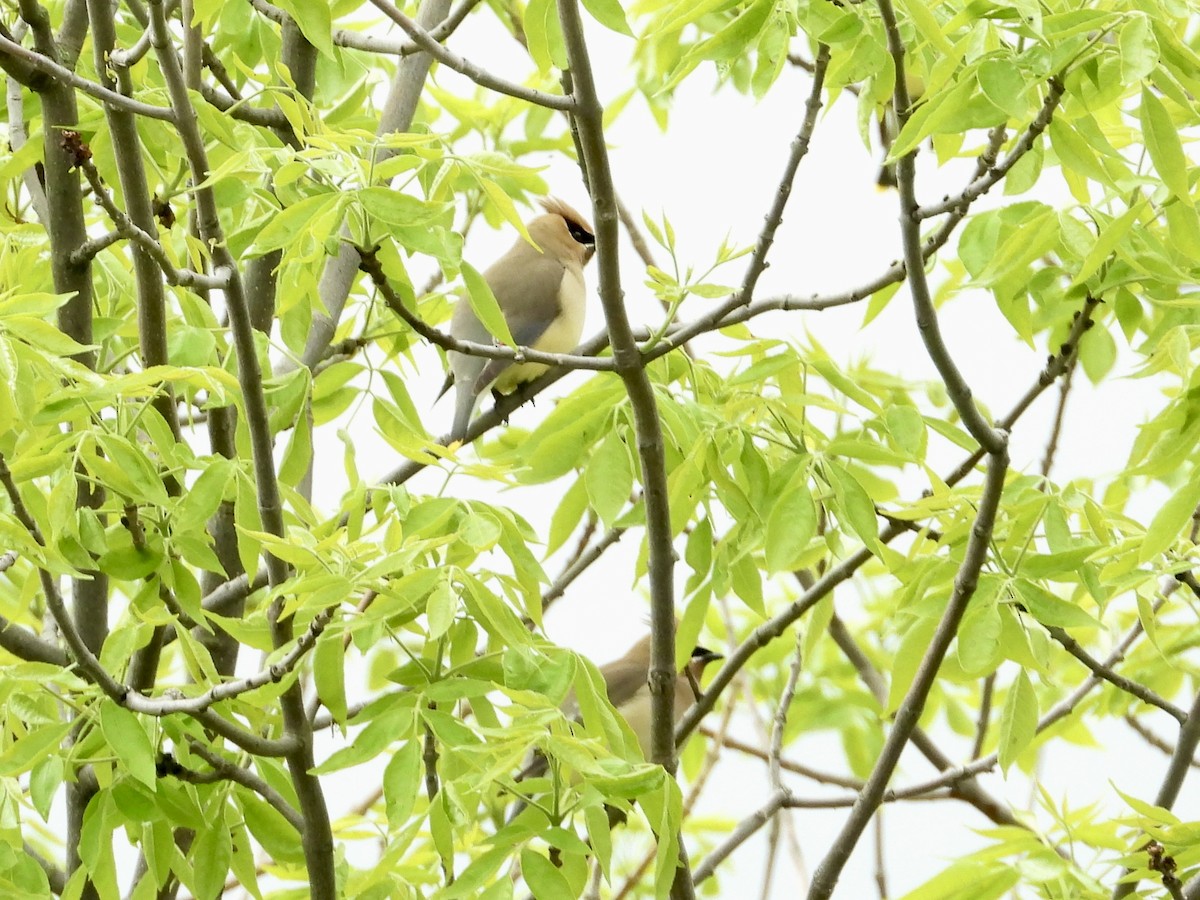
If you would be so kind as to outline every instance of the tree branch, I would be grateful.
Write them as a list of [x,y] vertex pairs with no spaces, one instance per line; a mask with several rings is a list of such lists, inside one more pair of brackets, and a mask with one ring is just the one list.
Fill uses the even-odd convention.
[[[997,456],[1005,452],[1007,444],[1005,434],[988,424],[972,397],[971,389],[953,359],[941,332],[924,268],[914,183],[914,149],[897,160],[897,178],[901,211],[900,226],[909,287],[915,309],[917,325],[927,350],[965,427],[987,453]],[[891,0],[877,0],[896,74],[892,106],[901,129],[907,121],[911,105],[905,75],[905,48],[900,34]]]
[[[1197,747],[1200,742],[1200,693],[1198,693],[1181,728],[1168,768],[1155,799],[1154,804],[1167,810],[1171,809],[1178,796],[1193,760]],[[1119,900],[1130,895],[1136,888],[1136,881],[1124,881],[1117,884],[1112,894],[1113,900]]]
[[35,51],[26,48],[0,34],[0,53],[21,62],[66,86],[75,88],[107,105],[113,106],[145,117],[172,122],[172,112],[170,108],[150,105],[119,94],[84,78]]
[[[238,375],[251,447],[260,516],[265,530],[281,538],[286,535],[274,463],[272,441],[261,372],[248,305],[236,263],[226,244],[213,191],[204,186],[209,174],[207,151],[174,48],[161,0],[150,0],[149,8],[153,43],[176,116],[176,123],[194,179],[198,227],[218,269],[229,270],[229,282],[224,291],[237,354]],[[305,823],[302,842],[313,900],[333,900],[337,896],[333,843],[327,807],[318,777],[310,773],[314,764],[311,727],[305,713],[300,684],[294,683],[280,696],[286,735],[297,741],[297,749],[286,757]],[[291,618],[280,617],[282,598],[277,598],[268,613],[273,642],[278,649],[292,639]],[[265,562],[272,587],[280,586],[287,577],[287,565],[268,551]]]
[[[400,40],[389,36],[373,34],[368,31],[356,31],[347,29],[335,28],[331,34],[331,40],[337,46],[374,53],[405,57],[421,51],[422,47],[413,41]],[[428,30],[429,37],[440,44],[454,33],[470,12],[479,4],[482,0],[463,0],[439,24]],[[282,9],[264,0],[249,0],[254,9],[267,18],[279,24],[288,19],[288,14]]]
[[882,799],[901,752],[916,727],[942,661],[957,631],[958,625],[976,588],[979,574],[985,561],[1008,468],[1007,453],[1003,451],[990,457],[986,479],[976,519],[956,578],[953,592],[909,689],[895,715],[894,724],[867,781],[847,821],[814,874],[809,893],[810,900],[825,900],[832,895],[840,873],[856,843]]
[[[674,559],[663,435],[655,397],[624,306],[618,250],[618,212],[604,133],[603,116],[576,0],[559,0],[558,10],[572,81],[573,115],[594,210],[601,301],[616,368],[630,401],[641,463],[651,605],[651,654],[649,678],[651,697],[651,759],[673,776],[677,761],[672,725],[676,676],[675,658]],[[676,835],[680,860],[671,889],[672,900],[692,900],[694,893],[681,830]]]
[[[1175,753],[1175,745],[1157,735],[1132,714],[1127,712],[1124,719],[1131,729],[1146,741],[1149,745],[1170,756]],[[1200,760],[1193,758],[1190,764],[1193,768],[1200,768]]]
[[284,797],[259,776],[249,769],[232,763],[194,739],[188,739],[189,750],[213,768],[211,772],[200,772],[189,768],[168,754],[163,756],[156,767],[160,777],[173,777],[192,784],[205,784],[220,781],[232,781],[259,795],[270,805],[300,834],[304,831],[304,823],[299,814]]
[[[89,158],[81,158],[79,166],[90,186],[95,200],[104,210],[116,227],[118,234],[130,240],[134,244],[135,274],[139,256],[143,252],[172,286],[194,287],[221,290],[228,284],[229,275],[220,276],[176,268],[159,241],[146,227],[154,228],[153,217],[147,196],[145,212],[151,219],[142,225],[137,224],[117,206],[90,157],[89,149]],[[145,273],[146,283],[139,279],[139,295],[146,296],[141,290],[150,284],[159,284],[158,278]],[[135,185],[126,184],[122,178],[122,191],[126,198],[132,198],[131,190]],[[161,362],[152,364],[166,364],[165,319]],[[173,398],[170,403],[171,415],[167,420],[169,424],[175,419]],[[117,160],[122,163],[128,162],[122,152],[117,152]],[[140,147],[135,147],[132,152],[137,153],[140,167]],[[142,187],[146,187],[143,170]],[[139,312],[145,304],[139,302]],[[89,0],[94,3],[104,0]],[[158,294],[163,294],[159,285]]]
[[[350,236],[348,227],[344,227],[338,253],[327,261],[318,286],[318,295],[324,312],[316,312],[304,348],[301,363],[311,369],[321,360],[334,335],[359,268],[359,255],[349,242]],[[432,60],[428,53],[416,53],[401,61],[391,82],[376,132],[378,138],[393,132],[405,132],[410,128]],[[451,0],[422,0],[417,16],[417,23],[424,27],[432,27],[447,17]],[[377,165],[394,156],[398,150],[385,146],[375,147],[374,160]]]
[[574,106],[572,98],[532,89],[496,76],[447,49],[422,27],[407,16],[388,0],[371,0],[372,4],[396,24],[400,26],[419,47],[440,62],[470,79],[481,86],[533,104],[556,110],[570,110]]
[[1094,658],[1072,637],[1063,628],[1056,626],[1045,626],[1050,636],[1062,646],[1067,652],[1100,678],[1149,705],[1159,708],[1173,718],[1182,726],[1186,725],[1189,715],[1145,686],[1121,675]]
[[987,192],[1004,178],[1012,168],[1033,146],[1036,140],[1049,125],[1065,90],[1060,73],[1049,78],[1047,95],[1037,115],[1002,162],[994,166],[989,166],[985,173],[978,175],[957,195],[945,198],[938,203],[916,208],[913,214],[918,220],[961,209]]

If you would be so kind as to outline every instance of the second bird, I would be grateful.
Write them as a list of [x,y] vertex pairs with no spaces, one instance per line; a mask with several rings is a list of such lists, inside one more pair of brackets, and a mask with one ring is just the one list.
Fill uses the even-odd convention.
[[[545,352],[566,353],[575,349],[580,339],[585,318],[586,296],[583,268],[595,252],[595,238],[591,224],[576,211],[562,201],[552,198],[541,201],[546,213],[527,223],[527,230],[537,248],[522,238],[482,274],[494,295],[516,345]],[[547,371],[548,366],[538,363],[518,363],[505,359],[491,359],[451,351],[447,354],[451,371],[444,392],[452,381],[455,387],[455,414],[450,439],[463,441],[479,396],[490,387],[504,394]],[[490,345],[494,340],[464,298],[456,304],[449,332],[457,339]]]

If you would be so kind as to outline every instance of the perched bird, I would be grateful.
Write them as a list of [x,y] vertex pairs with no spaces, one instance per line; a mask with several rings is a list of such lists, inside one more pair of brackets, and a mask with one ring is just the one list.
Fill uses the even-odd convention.
[[[651,658],[651,636],[647,635],[632,646],[624,656],[601,667],[600,673],[604,680],[609,701],[630,726],[646,759],[651,759],[651,715],[652,699],[648,683]],[[697,645],[692,651],[690,660],[676,678],[673,714],[676,725],[696,699],[699,681],[708,663],[724,658],[720,654]]]
[[[551,353],[566,353],[576,348],[581,337],[585,314],[585,290],[583,268],[595,252],[595,239],[592,227],[582,215],[561,201],[550,197],[540,203],[547,212],[529,222],[526,228],[536,247],[522,238],[483,273],[517,345]],[[513,360],[491,359],[450,351],[448,355],[451,372],[441,393],[445,393],[452,382],[456,391],[455,413],[450,440],[463,440],[479,395],[492,386],[494,391],[509,393],[522,383],[540,376],[549,367],[538,363],[514,364]],[[493,343],[493,339],[465,299],[456,303],[449,331],[454,338],[479,343]]]
[[[651,759],[651,744],[652,698],[649,686],[649,676],[651,660],[651,635],[646,635],[629,649],[624,656],[600,667],[599,671],[603,679],[609,702],[626,721],[638,742],[644,758]],[[698,697],[699,680],[708,663],[724,658],[720,654],[697,645],[692,651],[690,659],[676,679],[673,711],[674,725],[679,722]],[[539,754],[517,777],[517,781],[538,776],[547,770],[546,759]],[[564,711],[572,715],[577,711],[573,691],[563,703]]]
[[[880,108],[877,119],[880,144],[886,157],[901,129],[892,103],[889,101]],[[925,89],[925,82],[920,76],[910,72],[906,76],[906,85],[908,90],[910,110],[915,108],[920,102]],[[878,189],[885,190],[897,187],[897,175],[895,162],[881,164],[876,183]]]

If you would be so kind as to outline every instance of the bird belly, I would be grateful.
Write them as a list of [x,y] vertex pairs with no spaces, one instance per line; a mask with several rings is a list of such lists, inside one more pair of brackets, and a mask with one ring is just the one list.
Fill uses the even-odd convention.
[[510,393],[523,383],[535,379],[548,370],[549,366],[539,363],[525,363],[507,366],[494,383],[494,389],[505,394]]
[[651,757],[651,731],[652,705],[651,696],[648,688],[643,688],[637,692],[634,698],[619,707],[619,712],[629,725],[637,740],[643,756],[648,761]]
[[[532,349],[550,353],[569,353],[577,347],[582,334],[586,312],[585,289],[582,273],[567,267],[564,271],[558,297],[560,312],[532,345]],[[545,373],[549,367],[541,363],[521,363],[507,367],[494,384],[495,389],[503,393],[510,393],[523,383],[534,379]]]

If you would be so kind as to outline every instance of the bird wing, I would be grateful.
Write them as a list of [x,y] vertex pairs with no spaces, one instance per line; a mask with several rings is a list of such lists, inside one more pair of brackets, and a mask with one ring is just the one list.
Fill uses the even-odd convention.
[[516,344],[520,346],[532,346],[561,312],[559,293],[565,269],[563,264],[543,254],[534,254],[532,259],[520,266],[494,266],[484,273],[500,307],[504,312],[507,324]]
[[[502,266],[498,263],[484,273],[504,316],[516,346],[533,347],[562,311],[559,294],[565,271],[563,264],[545,255],[537,254],[522,266]],[[512,364],[512,360],[493,359],[488,361],[475,381],[476,392],[481,391]]]

